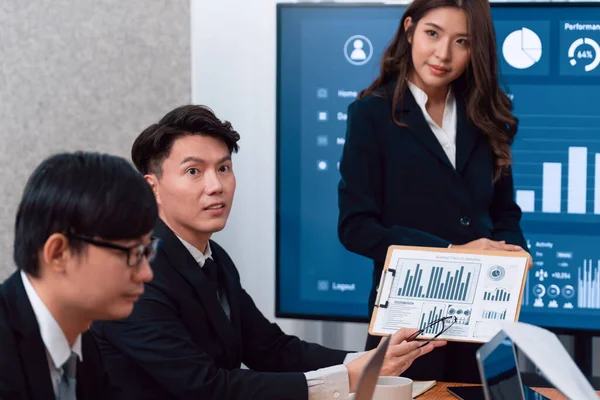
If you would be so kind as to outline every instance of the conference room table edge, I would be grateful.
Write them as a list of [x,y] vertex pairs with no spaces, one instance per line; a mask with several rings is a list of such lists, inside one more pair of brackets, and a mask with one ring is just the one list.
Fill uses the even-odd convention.
[[[415,398],[417,400],[454,400],[458,399],[447,391],[447,387],[456,387],[479,386],[481,385],[450,382],[441,382],[437,381],[435,386],[426,392]],[[544,388],[532,387],[532,389],[552,400],[569,400],[565,396],[556,389],[552,388]],[[600,399],[600,390],[596,391]]]

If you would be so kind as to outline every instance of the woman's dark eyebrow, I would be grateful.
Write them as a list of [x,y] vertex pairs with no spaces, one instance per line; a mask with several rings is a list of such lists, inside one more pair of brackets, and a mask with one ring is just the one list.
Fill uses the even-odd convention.
[[[440,31],[444,32],[445,30],[440,26],[432,22],[425,22],[425,25],[428,25]],[[468,33],[460,33],[456,36],[464,36],[468,37],[469,36]]]

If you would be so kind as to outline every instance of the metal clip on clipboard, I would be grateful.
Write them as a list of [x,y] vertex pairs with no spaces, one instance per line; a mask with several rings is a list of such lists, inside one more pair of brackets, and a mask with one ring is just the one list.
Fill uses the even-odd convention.
[[386,308],[390,305],[388,299],[389,299],[392,287],[393,281],[395,277],[396,269],[385,269],[382,274],[378,288],[378,292],[375,306],[381,308]]

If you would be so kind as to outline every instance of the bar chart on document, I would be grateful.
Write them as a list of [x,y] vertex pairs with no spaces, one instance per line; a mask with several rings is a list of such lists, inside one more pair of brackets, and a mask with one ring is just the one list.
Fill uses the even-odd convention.
[[484,294],[484,300],[499,302],[505,302],[510,301],[510,292],[503,288],[497,288],[496,290],[492,291],[486,291]]
[[475,264],[460,262],[402,259],[397,267],[396,273],[400,277],[404,277],[402,285],[400,280],[396,280],[392,290],[396,296],[404,298],[438,300],[472,303],[479,274],[480,264]]
[[435,321],[439,321],[444,316],[445,307],[436,305],[432,305],[426,304],[423,308],[419,322],[419,328],[424,330],[424,334],[437,334],[443,326],[442,324],[431,324]]
[[483,310],[482,317],[482,319],[503,320],[506,318],[506,310],[500,312],[493,310]]
[[405,327],[419,327],[425,337],[443,333],[444,339],[482,342],[494,335],[501,320],[514,320],[518,316],[527,260],[525,253],[459,251],[461,250],[403,246],[390,246],[380,283],[376,305],[369,330],[372,334],[388,334]]

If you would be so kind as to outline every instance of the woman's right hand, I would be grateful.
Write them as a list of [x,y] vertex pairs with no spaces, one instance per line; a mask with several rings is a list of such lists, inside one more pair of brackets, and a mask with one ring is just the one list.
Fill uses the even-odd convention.
[[521,246],[510,244],[508,244],[504,241],[494,241],[486,238],[482,238],[467,243],[462,245],[452,245],[452,249],[461,249],[484,250],[490,250],[513,251],[525,251]]

